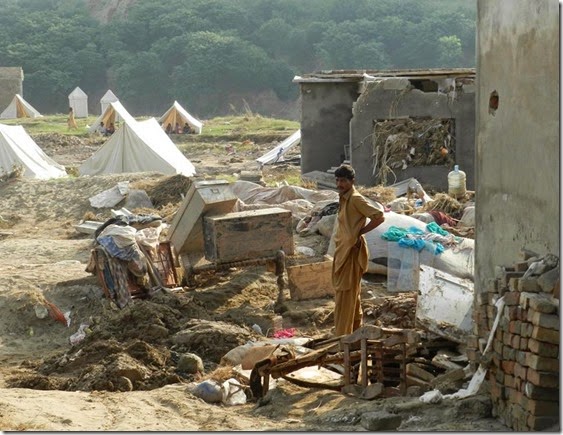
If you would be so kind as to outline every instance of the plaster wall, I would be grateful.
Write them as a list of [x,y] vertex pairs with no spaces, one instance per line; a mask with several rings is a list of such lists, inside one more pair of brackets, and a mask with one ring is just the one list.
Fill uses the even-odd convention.
[[[386,81],[370,83],[354,105],[350,127],[351,137],[351,162],[356,171],[356,179],[358,184],[369,186],[378,184],[378,180],[372,175],[374,162],[372,156],[372,138],[374,121],[407,117],[431,117],[439,119],[454,119],[456,142],[456,162],[466,174],[467,189],[474,190],[474,152],[475,130],[475,94],[471,92],[458,93],[455,99],[436,92],[426,92],[416,89],[409,89],[408,79],[393,80],[393,87]],[[421,184],[443,190],[447,189],[447,175],[454,166],[413,166],[404,170],[394,169],[398,182],[414,176]],[[395,178],[391,175],[391,180],[387,180],[387,184],[393,184]]]
[[[522,247],[543,255],[549,252],[559,255],[560,196],[559,77],[560,52],[559,29],[559,6],[557,0],[478,0],[477,44],[476,185],[476,289],[484,289],[488,278],[494,278],[494,266],[512,264]],[[494,116],[489,113],[489,96],[495,89],[499,96],[499,104]]]
[[352,105],[358,97],[358,85],[357,81],[347,82],[301,83],[301,172],[305,173],[317,170],[323,172],[334,166],[339,166],[344,158],[344,147],[350,143],[349,123],[352,116]]
[[10,104],[16,93],[21,95],[23,98],[23,88],[22,84],[23,80],[23,72],[21,67],[0,67],[0,113]]

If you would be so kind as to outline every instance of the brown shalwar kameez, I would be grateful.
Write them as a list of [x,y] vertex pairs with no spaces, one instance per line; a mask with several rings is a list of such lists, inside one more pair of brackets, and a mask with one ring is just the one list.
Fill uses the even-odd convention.
[[383,215],[383,208],[373,205],[353,187],[347,192],[340,196],[335,239],[335,250],[332,269],[332,279],[335,290],[335,308],[334,315],[336,336],[349,334],[361,326],[362,314],[360,300],[361,278],[368,265],[368,249],[364,235],[360,239],[360,248],[355,246],[359,238],[360,231],[366,224],[366,218],[377,219]]

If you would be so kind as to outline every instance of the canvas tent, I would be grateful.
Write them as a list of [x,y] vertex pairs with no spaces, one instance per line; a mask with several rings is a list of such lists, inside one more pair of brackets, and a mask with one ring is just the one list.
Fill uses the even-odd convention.
[[127,123],[128,122],[135,121],[134,119],[127,111],[119,101],[110,103],[109,103],[109,104],[104,112],[97,118],[89,129],[89,133],[93,133],[98,130],[101,122],[107,127],[112,123],[116,124],[118,120],[122,120]]
[[43,151],[33,140],[27,133],[22,126],[11,126],[0,124],[0,173],[10,172],[14,166],[20,166],[24,168],[23,176],[31,178],[46,179],[62,177],[67,175],[64,167],[58,164],[44,153]]
[[159,122],[164,128],[170,123],[173,128],[177,123],[183,127],[186,122],[190,125],[190,127],[194,130],[196,134],[201,134],[203,125],[203,123],[191,115],[175,100],[174,103],[162,116],[159,120]]
[[154,171],[166,174],[181,174],[187,176],[195,176],[195,167],[181,152],[162,129],[155,118],[138,122],[132,118],[125,121],[121,126],[97,152],[84,162],[79,168],[80,175],[92,175],[113,173],[146,172]]
[[35,118],[43,116],[17,93],[14,97],[8,106],[0,115],[1,119],[30,118]]
[[114,102],[118,102],[119,100],[115,94],[110,90],[108,90],[100,100],[101,108],[101,113],[105,112],[110,103]]
[[86,93],[77,86],[68,96],[69,101],[69,105],[73,110],[76,118],[83,118],[88,117],[88,97]]
[[271,150],[266,153],[262,156],[256,159],[261,165],[269,164],[285,160],[284,159],[283,156],[288,150],[301,141],[301,132],[302,131],[298,130],[291,135]]

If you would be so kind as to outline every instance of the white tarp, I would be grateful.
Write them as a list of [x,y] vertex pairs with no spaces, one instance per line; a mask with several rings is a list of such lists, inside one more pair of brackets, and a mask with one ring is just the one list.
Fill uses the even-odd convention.
[[301,132],[299,129],[271,150],[266,153],[262,156],[255,160],[263,165],[283,161],[283,155],[296,144],[300,143],[301,139]]
[[10,172],[15,164],[24,167],[23,177],[43,179],[58,178],[67,175],[65,168],[57,163],[45,154],[42,150],[27,133],[22,126],[11,126],[0,124],[0,172]]
[[[154,118],[144,121],[138,122],[132,118],[128,119],[124,118],[125,122],[121,126],[97,152],[84,162],[79,168],[80,175],[92,175],[114,173],[147,172],[155,171],[165,174],[181,174],[187,176],[195,176],[195,168],[170,139]],[[117,103],[111,103],[112,107]]]
[[176,101],[174,101],[173,105],[165,112],[159,120],[159,122],[164,128],[170,123],[173,129],[177,122],[182,128],[186,121],[197,134],[201,134],[203,125],[203,123],[191,115]]
[[97,131],[100,125],[102,121],[107,129],[111,123],[115,124],[118,120],[122,120],[126,123],[136,122],[134,118],[133,118],[119,101],[115,101],[108,104],[104,112],[97,118],[89,129],[89,133],[93,133]]
[[6,109],[0,114],[0,118],[5,119],[25,118],[29,118],[44,117],[39,112],[26,101],[18,94],[16,94]]

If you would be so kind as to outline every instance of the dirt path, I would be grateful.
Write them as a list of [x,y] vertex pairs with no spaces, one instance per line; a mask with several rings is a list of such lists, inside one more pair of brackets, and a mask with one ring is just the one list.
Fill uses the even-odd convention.
[[[198,288],[137,302],[125,310],[116,310],[105,298],[95,277],[85,272],[93,239],[77,232],[74,226],[84,219],[106,220],[110,210],[96,210],[90,206],[88,198],[128,179],[132,185],[157,186],[164,192],[168,182],[170,202],[154,212],[171,215],[182,200],[174,179],[157,174],[124,174],[107,176],[71,178],[46,182],[18,179],[0,185],[0,312],[0,430],[82,431],[195,430],[201,431],[310,430],[363,430],[360,417],[366,412],[385,408],[402,415],[404,430],[503,430],[502,426],[490,417],[490,406],[476,399],[463,404],[421,405],[417,398],[398,398],[367,402],[325,390],[301,388],[282,380],[261,402],[231,407],[207,404],[186,391],[191,378],[178,375],[172,362],[178,353],[187,350],[173,344],[170,337],[197,322],[210,328],[209,336],[199,338],[198,349],[207,373],[216,370],[219,356],[252,336],[251,323],[271,319],[277,291],[274,275],[259,267],[232,270],[200,277]],[[325,333],[331,328],[333,301],[329,298],[298,303],[289,301],[283,327],[296,327],[302,334]],[[215,156],[202,152],[192,156],[203,177],[236,172],[249,167],[258,155],[246,154],[231,163],[228,156]],[[44,149],[55,161],[60,157],[66,165],[76,165],[99,147],[96,143],[84,144],[83,140],[50,143],[45,138]],[[134,391],[109,391],[124,361],[144,376]],[[46,299],[70,315],[70,327],[38,315],[37,309]],[[81,344],[72,347],[68,340],[82,322],[89,322],[93,331]],[[325,251],[326,241],[321,235],[295,239],[297,244]],[[267,168],[268,177],[300,172],[298,167]],[[221,330],[212,329],[205,321],[223,325]],[[97,391],[93,386],[103,384],[106,390]],[[370,290],[381,291],[382,287],[374,284]]]

